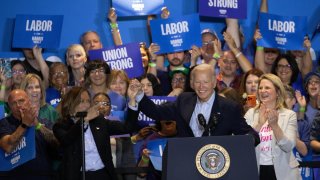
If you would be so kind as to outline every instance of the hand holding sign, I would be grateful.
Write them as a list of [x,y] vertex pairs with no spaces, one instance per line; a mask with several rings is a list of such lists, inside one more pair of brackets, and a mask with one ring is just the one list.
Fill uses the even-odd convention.
[[311,47],[311,42],[307,36],[304,38],[304,43],[303,44],[305,48],[309,51]]
[[40,46],[35,45],[32,49],[33,54],[35,59],[39,61],[39,60],[43,60],[42,52],[42,48],[38,47]]
[[159,52],[160,48],[160,46],[155,43],[151,43],[148,49],[151,57],[151,60],[156,60],[157,54],[155,53]]
[[115,8],[110,8],[109,12],[108,13],[108,19],[109,19],[111,23],[116,23],[117,21],[117,16]]
[[228,46],[231,50],[234,49],[238,48],[237,47],[235,42],[233,38],[228,32],[225,32],[223,33],[224,39],[226,42]]
[[169,18],[170,12],[167,7],[162,7],[161,10],[161,17],[162,19],[166,19]]

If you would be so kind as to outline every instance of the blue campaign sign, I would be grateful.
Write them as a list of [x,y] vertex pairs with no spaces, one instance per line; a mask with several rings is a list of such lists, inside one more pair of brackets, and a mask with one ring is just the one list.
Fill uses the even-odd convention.
[[162,171],[162,159],[163,153],[167,143],[167,139],[165,138],[161,139],[160,139],[149,141],[147,144],[147,149],[151,152],[150,154],[150,158],[152,163],[156,170],[161,171]]
[[1,166],[0,167],[0,171],[9,171],[13,169],[18,166],[19,166],[35,158],[36,154],[35,147],[35,129],[36,128],[32,127],[27,129],[25,134],[22,138],[20,142],[17,146],[12,152],[8,154],[6,153],[1,149],[0,150],[0,162]]
[[162,0],[155,0],[149,1],[151,0],[140,0],[136,1],[130,0],[112,0],[112,5],[116,10],[117,14],[119,17],[124,16],[141,16],[146,15],[159,14],[161,13],[161,9],[164,5],[164,1]]
[[[144,113],[140,112],[138,118],[138,126],[142,128],[148,126],[153,125],[155,124],[155,120],[152,119],[146,116]],[[160,96],[151,96],[149,97],[155,104],[159,105],[162,104],[166,102],[171,102],[176,100],[176,97]]]
[[63,20],[63,15],[18,15],[16,16],[12,47],[17,48],[31,48],[37,45],[42,48],[58,48],[60,43],[60,38]]
[[107,48],[92,50],[89,51],[89,56],[91,60],[93,60],[100,59],[105,61],[109,65],[111,69],[116,70],[125,70],[129,78],[133,78],[141,76],[144,72],[144,69],[142,63],[142,59],[140,50],[139,43],[131,43],[129,44],[119,46],[115,46]]
[[243,19],[247,18],[247,0],[231,0],[233,1],[227,0],[199,0],[199,12],[200,16],[218,17],[223,18],[230,18]]
[[151,31],[153,42],[160,46],[160,51],[156,54],[160,54],[173,52],[177,52],[191,49],[192,45],[197,45],[195,46],[201,47],[201,37],[199,14],[195,14],[191,15],[186,15],[181,17],[165,19],[150,20]]
[[307,29],[306,25],[307,19],[306,17],[288,16],[283,16],[275,15],[264,13],[260,13],[259,22],[259,26],[261,34],[263,38],[259,40],[257,45],[265,47],[276,48],[287,50],[304,50],[303,46],[304,36],[306,35]]

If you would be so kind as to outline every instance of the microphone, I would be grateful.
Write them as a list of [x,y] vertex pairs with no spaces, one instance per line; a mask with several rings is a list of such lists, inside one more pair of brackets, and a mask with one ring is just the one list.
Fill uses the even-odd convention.
[[201,126],[202,126],[205,130],[207,126],[206,121],[203,115],[204,114],[199,113],[201,114],[198,114],[198,121]]
[[218,117],[216,117],[220,114],[219,113],[217,114],[212,114],[214,115],[210,117],[208,125],[206,129],[204,129],[209,131],[209,135],[211,135],[211,131],[215,130],[216,127],[218,123]]
[[82,112],[77,112],[75,116],[76,117],[81,117],[79,118],[83,117],[82,118],[86,117],[88,112],[84,111]]

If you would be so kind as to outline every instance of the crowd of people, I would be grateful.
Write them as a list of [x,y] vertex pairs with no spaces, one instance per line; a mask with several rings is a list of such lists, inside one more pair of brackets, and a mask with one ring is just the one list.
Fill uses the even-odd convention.
[[[100,59],[90,59],[88,51],[103,48],[98,34],[94,31],[88,31],[82,34],[79,43],[70,45],[66,51],[65,63],[59,62],[49,63],[42,58],[42,48],[35,46],[30,49],[23,49],[25,60],[11,60],[11,75],[7,76],[6,68],[0,67],[0,101],[4,103],[5,116],[0,122],[0,148],[7,153],[12,152],[30,127],[35,126],[36,158],[29,161],[7,172],[0,172],[0,179],[80,179],[84,173],[87,179],[161,179],[161,172],[154,169],[149,157],[150,153],[146,144],[153,139],[176,137],[192,137],[234,135],[251,135],[256,152],[260,180],[278,179],[282,180],[307,179],[320,179],[317,168],[299,167],[299,162],[315,160],[320,150],[320,114],[318,110],[320,106],[320,74],[313,65],[310,52],[311,46],[310,40],[306,37],[303,43],[305,50],[296,50],[284,51],[280,49],[256,46],[256,41],[262,38],[260,31],[256,29],[252,48],[256,49],[250,54],[242,48],[240,31],[237,20],[226,18],[227,29],[223,34],[224,46],[213,29],[204,29],[201,33],[202,47],[192,46],[191,50],[158,54],[160,46],[152,42],[148,48],[145,42],[140,42],[140,48],[144,73],[141,77],[130,79],[124,70],[110,68],[106,62]],[[108,16],[115,45],[122,45],[122,39],[117,22],[116,10],[111,7]],[[151,171],[123,176],[115,173],[115,167],[151,167]],[[139,127],[138,122],[139,111],[155,121],[156,126]],[[157,105],[148,98],[151,96],[169,96],[176,97],[175,101]],[[81,141],[82,125],[76,113],[87,111],[84,121],[84,150]],[[138,158],[134,154],[134,148],[139,141],[143,141],[138,153]],[[169,17],[170,11],[163,7],[161,17],[165,19]],[[114,115],[119,111],[123,112],[122,121],[114,120]],[[199,121],[199,115],[203,116],[209,128],[204,127]],[[261,11],[267,12],[266,0],[262,0]],[[113,136],[121,134],[130,134],[125,137]],[[248,56],[253,57],[253,61],[249,60]],[[82,163],[85,158],[85,167]]]

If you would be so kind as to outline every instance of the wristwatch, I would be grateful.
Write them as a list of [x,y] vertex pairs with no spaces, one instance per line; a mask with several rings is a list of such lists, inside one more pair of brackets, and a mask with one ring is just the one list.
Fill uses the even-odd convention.
[[20,123],[21,127],[25,129],[29,127],[30,126],[25,125],[27,124],[21,123],[21,125]]

